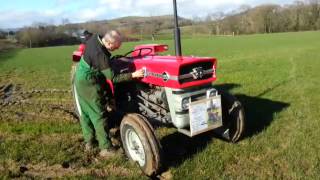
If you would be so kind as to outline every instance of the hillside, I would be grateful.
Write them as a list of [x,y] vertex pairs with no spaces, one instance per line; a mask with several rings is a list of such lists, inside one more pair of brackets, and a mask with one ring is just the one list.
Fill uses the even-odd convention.
[[[173,28],[173,16],[171,15],[165,15],[161,16],[153,16],[147,17],[135,16],[123,17],[109,20],[97,21],[93,21],[84,23],[70,24],[66,25],[67,29],[69,27],[75,28],[86,29],[96,32],[100,30],[96,29],[99,27],[103,29],[118,29],[126,32],[130,31],[134,32],[141,31],[141,29],[145,29],[149,32],[144,32],[146,33],[150,33],[150,31],[159,31],[163,29],[168,29]],[[190,25],[192,24],[192,20],[181,17],[179,17],[179,22],[180,26],[185,26]]]

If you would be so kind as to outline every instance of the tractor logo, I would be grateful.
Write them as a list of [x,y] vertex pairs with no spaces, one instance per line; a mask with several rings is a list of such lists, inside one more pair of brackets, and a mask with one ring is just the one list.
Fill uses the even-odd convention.
[[203,67],[196,67],[198,68],[193,68],[191,74],[193,77],[193,79],[198,80],[196,79],[201,79],[203,77],[204,73],[203,69],[201,68]]
[[169,80],[170,77],[168,73],[164,72],[162,75],[162,77],[165,82]]

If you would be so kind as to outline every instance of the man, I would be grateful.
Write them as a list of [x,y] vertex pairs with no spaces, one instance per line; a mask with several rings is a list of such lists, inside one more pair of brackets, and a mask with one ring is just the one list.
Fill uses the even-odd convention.
[[86,47],[77,69],[75,77],[75,84],[81,109],[80,116],[80,122],[85,142],[85,149],[88,150],[92,149],[92,143],[95,137],[99,144],[100,152],[100,156],[105,157],[111,157],[114,153],[111,142],[105,129],[105,123],[106,119],[105,114],[103,93],[105,93],[101,86],[100,81],[102,77],[115,83],[132,80],[134,78],[138,78],[143,77],[144,73],[142,69],[131,73],[115,74],[111,68],[109,62],[111,58],[110,50],[111,51],[118,49],[121,45],[121,36],[119,32],[115,31],[111,31],[106,33],[104,37],[97,35],[93,35],[86,43]]
[[90,39],[90,38],[93,34],[87,30],[84,30],[83,35],[81,37],[82,43],[84,43],[88,40]]

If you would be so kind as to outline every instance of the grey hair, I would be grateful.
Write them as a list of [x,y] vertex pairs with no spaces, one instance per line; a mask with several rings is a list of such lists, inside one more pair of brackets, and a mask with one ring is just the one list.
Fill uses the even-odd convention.
[[110,30],[112,31],[108,31],[104,36],[103,39],[106,41],[112,42],[112,43],[116,42],[120,42],[120,44],[122,40],[120,32],[119,32],[115,30]]

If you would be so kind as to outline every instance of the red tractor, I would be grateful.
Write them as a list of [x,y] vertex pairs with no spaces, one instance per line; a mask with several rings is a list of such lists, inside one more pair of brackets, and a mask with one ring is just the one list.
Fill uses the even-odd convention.
[[[177,13],[175,0],[174,1],[175,32],[176,56],[162,56],[158,54],[167,51],[168,45],[153,44],[136,46],[134,50],[114,61],[111,65],[115,71],[119,73],[128,71],[129,72],[143,68],[145,71],[145,77],[137,81],[128,83],[122,83],[115,86],[109,84],[114,93],[118,115],[122,114],[120,124],[120,132],[122,144],[126,154],[130,159],[138,163],[142,170],[148,175],[156,174],[160,168],[162,156],[161,150],[161,146],[155,134],[154,128],[163,125],[171,125],[176,128],[178,132],[185,134],[191,138],[197,135],[210,131],[215,131],[228,141],[232,142],[236,142],[241,138],[244,133],[245,120],[243,107],[239,101],[233,96],[224,92],[220,92],[214,88],[213,84],[216,80],[217,59],[209,57],[181,56],[180,31],[178,25]],[[81,45],[79,51],[74,52],[73,57],[75,63],[81,58],[84,47]],[[79,103],[78,105],[76,91],[74,93],[76,108],[80,108]]]

